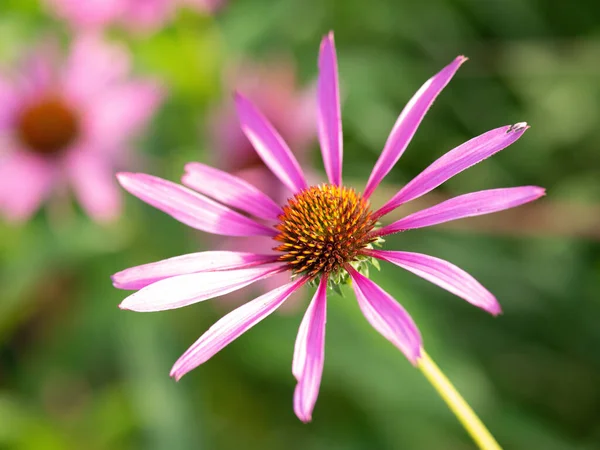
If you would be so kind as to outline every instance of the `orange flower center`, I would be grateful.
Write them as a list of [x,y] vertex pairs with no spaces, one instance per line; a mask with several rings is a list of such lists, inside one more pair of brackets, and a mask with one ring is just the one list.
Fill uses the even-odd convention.
[[79,133],[80,123],[75,111],[59,98],[55,97],[48,97],[25,108],[18,119],[17,126],[17,131],[20,141],[31,151],[44,155],[53,155],[61,152],[74,142]]
[[280,223],[275,227],[281,232],[274,239],[283,243],[274,249],[283,253],[279,260],[287,262],[294,273],[307,275],[313,278],[320,275],[339,273],[345,264],[355,261],[359,252],[377,239],[368,236],[375,225],[368,201],[352,189],[327,184],[323,184],[306,189],[292,197],[283,208],[283,214],[279,217]]

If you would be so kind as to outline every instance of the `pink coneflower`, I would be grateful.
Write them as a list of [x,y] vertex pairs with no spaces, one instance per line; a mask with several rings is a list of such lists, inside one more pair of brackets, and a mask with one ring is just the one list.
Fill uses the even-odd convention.
[[131,28],[139,30],[155,30],[173,18],[177,6],[187,6],[201,12],[211,13],[224,4],[225,0],[46,0],[48,4],[57,15],[66,20],[73,26],[79,29],[100,28],[115,23],[119,23],[127,28]]
[[26,220],[52,192],[68,183],[72,184],[80,203],[90,216],[100,222],[114,219],[120,213],[120,195],[113,177],[115,165],[127,157],[127,141],[149,121],[158,105],[162,95],[155,82],[130,79],[129,55],[123,49],[88,36],[75,41],[66,63],[59,67],[54,67],[55,60],[46,54],[35,56],[11,82],[0,77],[0,101],[2,108],[0,115],[0,210],[9,220]]
[[[119,179],[124,188],[134,195],[188,225],[211,233],[233,236],[270,236],[279,256],[230,252],[205,252],[187,255],[124,270],[113,277],[115,287],[140,290],[121,302],[120,308],[138,311],[158,311],[182,307],[228,293],[283,271],[290,275],[289,282],[247,303],[223,317],[183,354],[172,368],[171,375],[177,380],[201,364],[279,307],[296,291],[306,284],[317,284],[318,288],[301,323],[295,347],[292,371],[298,382],[294,398],[294,410],[301,421],[310,421],[319,390],[323,366],[327,290],[350,280],[363,314],[372,326],[416,364],[422,353],[422,338],[412,319],[397,301],[365,275],[367,267],[376,259],[390,262],[418,275],[494,315],[500,313],[500,307],[493,295],[471,276],[451,263],[423,254],[378,249],[384,236],[401,231],[429,226],[452,220],[494,212],[524,204],[544,195],[544,189],[533,186],[489,190],[462,195],[379,228],[378,220],[397,207],[430,191],[458,173],[501,150],[517,140],[528,129],[524,123],[492,130],[461,145],[440,158],[404,187],[380,209],[372,210],[369,198],[403,153],[428,109],[466,58],[460,56],[423,85],[401,113],[362,194],[342,184],[342,137],[336,56],[332,33],[322,41],[319,60],[318,97],[318,131],[328,183],[309,186],[300,166],[279,134],[244,96],[236,94],[236,105],[242,129],[263,161],[294,194],[284,205],[279,205],[256,188],[234,176],[200,164],[188,166],[187,186],[201,190],[201,194],[182,186],[145,174],[121,173]],[[188,176],[195,173],[194,183]]]

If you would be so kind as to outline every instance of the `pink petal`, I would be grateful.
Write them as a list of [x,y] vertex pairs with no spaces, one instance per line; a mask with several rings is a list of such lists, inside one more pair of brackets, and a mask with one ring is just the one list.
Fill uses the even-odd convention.
[[15,94],[18,95],[21,101],[29,101],[36,102],[40,96],[46,96],[49,90],[55,86],[55,64],[57,47],[56,42],[50,40],[37,48],[28,55],[23,66],[16,79]]
[[18,222],[26,220],[38,209],[42,201],[51,193],[51,189],[56,179],[56,173],[55,168],[42,158],[22,151],[16,151],[0,160],[0,210],[8,220]]
[[462,298],[468,302],[487,311],[494,315],[501,314],[501,309],[495,297],[468,273],[456,266],[444,260],[423,254],[397,251],[365,250],[364,254],[390,262],[419,276]]
[[160,178],[140,173],[121,173],[117,175],[122,186],[129,192],[149,204],[173,217],[177,220],[193,228],[215,234],[231,236],[277,236],[277,230],[258,223],[202,195],[182,186]]
[[412,363],[416,364],[422,345],[421,335],[411,317],[398,302],[380,287],[348,265],[347,269],[352,279],[352,285],[358,301],[359,306],[365,317],[374,328],[400,350]]
[[133,28],[136,28],[140,31],[149,31],[157,29],[174,16],[175,2],[172,0],[147,0],[139,1],[129,2],[128,8],[123,19],[123,23]]
[[268,121],[256,108],[250,101],[237,92],[235,98],[236,107],[242,130],[264,162],[281,181],[286,186],[295,193],[299,192],[307,187],[306,181],[300,165],[283,139]]
[[182,178],[182,183],[228,206],[233,207],[260,218],[269,219],[275,219],[283,213],[280,207],[269,197],[260,190],[243,179],[225,172],[200,163],[190,163],[185,166],[186,173]]
[[529,128],[526,123],[519,123],[514,125],[497,128],[470,140],[442,156],[406,185],[391,199],[374,214],[378,217],[383,216],[401,205],[421,196],[427,193],[462,171],[480,162],[512,144],[523,135],[525,131]]
[[294,396],[294,410],[299,419],[306,423],[312,421],[312,413],[318,396],[324,364],[324,350],[325,338],[327,277],[322,277],[317,291],[303,318],[296,340],[292,371],[298,382]]
[[426,113],[434,101],[459,68],[467,59],[463,56],[459,56],[455,60],[426,82],[409,101],[397,120],[389,136],[382,153],[374,167],[364,192],[364,197],[368,199],[382,180],[393,167],[407,147]]
[[83,30],[91,28],[97,28],[107,24],[107,23],[116,19],[123,12],[124,0],[46,0],[49,5],[58,15],[67,20],[75,27]]
[[162,311],[179,308],[202,301],[208,300],[238,290],[255,282],[285,270],[285,265],[272,265],[270,266],[212,272],[204,272],[180,275],[158,281],[145,287],[124,299],[118,308],[140,312]]
[[319,58],[318,99],[318,131],[322,154],[326,171],[331,184],[342,185],[342,170],[343,148],[341,115],[339,93],[337,60],[333,32],[331,32],[322,40]]
[[114,178],[114,169],[108,165],[106,160],[98,155],[89,151],[75,151],[67,159],[67,171],[73,183],[75,192],[82,206],[90,217],[100,222],[108,222],[117,218],[121,211],[121,196]]
[[0,132],[3,131],[12,126],[15,119],[15,113],[18,106],[18,97],[15,91],[15,86],[7,80],[0,77]]
[[203,272],[225,271],[246,268],[276,262],[278,255],[263,255],[244,252],[222,251],[208,251],[183,255],[156,262],[128,268],[112,276],[113,285],[119,289],[134,290],[141,289],[160,280],[180,275]]
[[[80,35],[74,42],[66,67],[63,79],[64,87],[72,100],[82,106],[92,105],[96,100],[102,101],[107,88],[124,79],[130,69],[130,56],[125,47],[105,41],[95,33],[86,33]],[[120,0],[109,0],[115,4],[110,8],[116,8]],[[75,1],[80,4],[85,2]],[[94,0],[100,2],[106,0]]]
[[163,91],[155,82],[141,81],[110,88],[90,106],[86,112],[85,123],[88,138],[96,145],[100,145],[105,148],[117,147],[121,145],[128,139],[140,132],[148,123],[156,111],[163,97]]
[[487,214],[515,207],[535,200],[545,195],[545,189],[535,186],[520,187],[486,190],[463,195],[450,199],[432,207],[417,212],[375,231],[372,235],[379,236],[384,236],[408,229],[421,228],[463,218]]
[[300,278],[263,295],[239,307],[219,320],[211,327],[177,360],[172,369],[170,375],[178,380],[187,373],[205,362],[230,343],[273,312],[308,280],[304,278]]
[[226,4],[226,0],[180,0],[185,4],[192,8],[196,9],[198,11],[206,13],[214,13]]

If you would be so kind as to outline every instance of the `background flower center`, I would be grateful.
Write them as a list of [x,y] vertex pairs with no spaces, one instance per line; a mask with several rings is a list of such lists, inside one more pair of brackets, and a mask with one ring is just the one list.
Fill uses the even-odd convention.
[[325,273],[338,272],[344,264],[354,261],[359,251],[376,239],[368,237],[368,233],[374,228],[375,222],[371,217],[368,201],[352,189],[326,184],[311,187],[297,194],[289,200],[287,205],[283,207],[284,213],[279,217],[280,222],[276,227],[281,233],[274,239],[283,243],[274,249],[284,253],[279,260],[288,262],[292,271],[314,277]]
[[17,127],[19,139],[30,151],[46,155],[56,154],[66,149],[75,139],[79,133],[79,121],[74,111],[61,99],[54,97],[48,97],[25,108],[18,119]]

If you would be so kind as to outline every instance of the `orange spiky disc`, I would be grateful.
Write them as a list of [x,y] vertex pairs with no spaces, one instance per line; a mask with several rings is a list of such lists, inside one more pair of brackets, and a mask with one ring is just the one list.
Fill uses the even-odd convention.
[[294,273],[307,275],[313,278],[320,275],[339,272],[343,265],[354,261],[360,250],[377,239],[368,235],[375,225],[368,201],[353,189],[327,184],[322,184],[305,189],[288,200],[288,204],[283,207],[283,214],[279,216],[280,222],[276,227],[280,232],[274,239],[283,243],[274,249],[283,253],[279,260],[287,262]]

